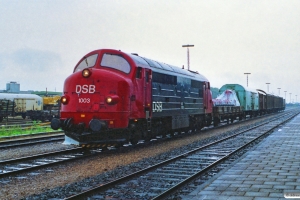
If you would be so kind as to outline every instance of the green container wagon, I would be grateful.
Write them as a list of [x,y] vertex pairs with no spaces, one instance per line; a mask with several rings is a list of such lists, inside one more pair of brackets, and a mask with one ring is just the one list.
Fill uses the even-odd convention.
[[256,90],[252,90],[243,86],[239,84],[225,84],[220,88],[219,93],[221,93],[228,89],[234,90],[236,93],[241,106],[241,110],[243,111],[245,116],[248,115],[250,115],[250,117],[255,116],[257,116],[259,112],[259,95],[257,91]]

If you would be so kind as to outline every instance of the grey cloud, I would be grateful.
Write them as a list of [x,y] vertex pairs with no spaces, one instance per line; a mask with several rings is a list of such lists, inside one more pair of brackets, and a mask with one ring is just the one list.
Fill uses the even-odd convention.
[[26,48],[22,49],[20,49],[12,53],[10,57],[11,61],[18,66],[22,67],[22,69],[27,70],[48,71],[52,69],[50,68],[54,68],[58,67],[62,63],[60,55],[56,53],[49,51],[45,51]]

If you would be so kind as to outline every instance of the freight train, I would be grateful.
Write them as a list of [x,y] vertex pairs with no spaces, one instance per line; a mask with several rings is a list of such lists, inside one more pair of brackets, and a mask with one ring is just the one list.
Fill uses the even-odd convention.
[[[65,79],[61,101],[60,118],[53,118],[50,125],[55,131],[60,128],[64,130],[67,143],[83,146],[98,146],[102,147],[116,145],[128,142],[135,144],[140,140],[147,140],[161,134],[165,135],[181,131],[198,130],[213,123],[216,127],[222,119],[232,120],[237,117],[243,118],[248,114],[260,114],[260,112],[251,113],[248,100],[244,101],[241,106],[219,105],[214,105],[212,97],[210,82],[206,77],[195,71],[188,70],[153,60],[134,54],[125,53],[119,50],[107,49],[100,49],[88,53],[78,62],[70,76]],[[253,94],[251,92],[244,97],[239,91],[240,98],[247,98]],[[261,109],[259,103],[256,99],[255,109]],[[223,88],[233,89],[231,84]],[[261,95],[268,96],[261,91]]]
[[24,119],[27,117],[33,120],[39,120],[43,121],[47,120],[51,121],[52,117],[59,117],[59,105],[60,96],[46,96],[42,97],[38,95],[34,94],[22,94],[4,93],[0,93],[0,122],[5,118],[9,116],[20,116]]

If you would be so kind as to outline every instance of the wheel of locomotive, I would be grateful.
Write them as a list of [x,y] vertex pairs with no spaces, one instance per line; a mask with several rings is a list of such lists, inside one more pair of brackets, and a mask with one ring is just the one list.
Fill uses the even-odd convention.
[[139,124],[137,127],[137,132],[138,132],[140,136],[140,140],[141,139],[145,141],[147,141],[151,139],[152,135],[151,131],[148,131],[147,128],[146,124]]
[[128,137],[127,136],[127,141],[131,143],[133,145],[137,144],[139,140],[138,133],[138,131],[134,129],[129,129],[129,127],[126,131],[125,129],[126,134]]
[[139,138],[134,134],[130,140],[131,144],[134,145],[138,143],[139,142]]
[[196,119],[194,118],[190,118],[189,121],[189,128],[193,133],[196,129]]
[[163,123],[163,120],[160,120],[155,123],[154,124],[152,127],[153,136],[156,137],[156,136],[160,136],[165,137],[166,135],[166,131],[165,127]]

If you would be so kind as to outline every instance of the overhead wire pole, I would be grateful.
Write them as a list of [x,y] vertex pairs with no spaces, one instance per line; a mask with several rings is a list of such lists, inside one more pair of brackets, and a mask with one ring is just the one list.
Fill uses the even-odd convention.
[[247,88],[248,86],[248,75],[252,74],[250,73],[245,73],[243,74],[247,75]]
[[282,88],[277,88],[279,93],[279,97],[280,95],[280,89]]
[[190,44],[186,45],[182,45],[182,47],[187,47],[187,60],[188,70],[190,70],[190,65],[189,52],[189,47],[194,47],[194,45],[188,45]]

